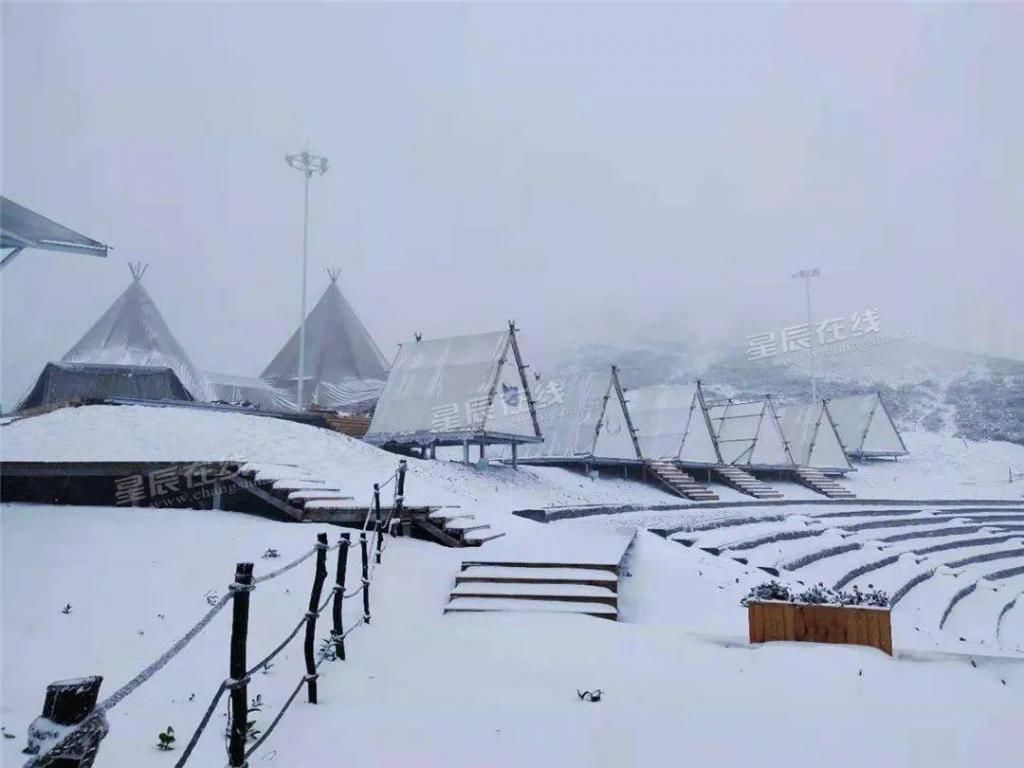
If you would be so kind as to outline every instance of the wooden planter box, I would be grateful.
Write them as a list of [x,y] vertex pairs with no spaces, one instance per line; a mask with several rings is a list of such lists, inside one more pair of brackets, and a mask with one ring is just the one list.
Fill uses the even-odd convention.
[[874,647],[892,656],[891,612],[888,608],[836,606],[769,601],[751,601],[747,604],[749,628],[749,639],[751,643],[760,643],[768,641],[797,641],[862,645]]

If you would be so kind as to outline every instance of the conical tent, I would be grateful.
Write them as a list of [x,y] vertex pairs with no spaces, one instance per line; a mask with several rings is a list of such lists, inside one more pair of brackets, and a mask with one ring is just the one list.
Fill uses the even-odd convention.
[[73,348],[61,358],[63,362],[160,367],[170,368],[196,400],[208,400],[208,386],[204,375],[193,363],[171,332],[155,304],[142,284],[145,267],[132,265],[132,282]]
[[753,401],[729,401],[707,407],[720,454],[724,463],[744,467],[768,469],[792,468],[794,463],[771,398],[767,397]]
[[848,456],[859,458],[898,457],[909,453],[879,393],[857,395],[829,400],[828,406],[844,449]]
[[657,385],[625,390],[626,408],[637,438],[641,459],[672,459],[685,464],[715,465],[721,462],[704,403],[700,383],[691,384]]
[[483,443],[524,443],[541,441],[541,436],[530,388],[525,377],[514,329],[499,332],[412,342],[401,347],[392,366],[365,439],[376,444],[429,445],[453,445],[468,441]]
[[[322,295],[307,317],[305,325],[304,400],[322,406],[357,409],[375,401],[387,376],[387,363],[365,327],[337,287],[337,272],[329,272],[330,282]],[[290,400],[296,401],[300,346],[299,329],[297,329],[260,376],[287,393]]]
[[790,448],[790,452],[797,465],[811,467],[828,472],[847,472],[853,469],[843,449],[827,403],[823,401],[807,405],[788,405],[779,410],[779,418],[782,429]]

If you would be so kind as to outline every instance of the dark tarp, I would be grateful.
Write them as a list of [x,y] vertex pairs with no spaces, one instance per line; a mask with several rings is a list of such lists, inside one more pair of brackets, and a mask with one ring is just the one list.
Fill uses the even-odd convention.
[[104,399],[122,399],[192,401],[192,397],[173,371],[166,367],[155,367],[53,362],[47,364],[29,393],[18,406],[19,410],[72,401]]

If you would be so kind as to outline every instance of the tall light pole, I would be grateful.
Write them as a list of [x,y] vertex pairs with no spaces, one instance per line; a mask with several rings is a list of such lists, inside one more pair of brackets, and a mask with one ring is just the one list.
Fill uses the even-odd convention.
[[817,399],[816,372],[815,353],[815,331],[812,314],[811,297],[811,279],[820,276],[820,270],[817,268],[807,270],[801,270],[793,274],[792,277],[798,279],[805,279],[806,299],[807,319],[810,336],[810,362],[811,384],[811,404],[815,403]]
[[299,352],[297,394],[297,404],[300,412],[303,408],[303,397],[305,365],[305,332],[308,243],[308,219],[309,181],[315,172],[321,176],[328,170],[328,157],[312,154],[307,150],[298,154],[286,155],[286,161],[290,167],[302,171],[304,176],[304,204],[302,270],[301,287],[301,311],[299,333]]

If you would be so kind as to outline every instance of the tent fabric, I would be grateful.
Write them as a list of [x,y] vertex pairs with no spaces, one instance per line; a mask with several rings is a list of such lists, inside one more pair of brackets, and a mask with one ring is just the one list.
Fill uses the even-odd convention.
[[[340,408],[372,404],[383,388],[388,368],[387,363],[369,333],[332,279],[324,292],[307,317],[305,327],[304,398],[317,405]],[[299,362],[300,330],[296,330],[260,376],[287,393],[290,400],[297,401],[297,382]]]
[[[616,388],[614,369],[600,371],[586,371],[535,379],[533,386],[537,399],[537,415],[544,443],[526,444],[519,448],[519,457],[525,460],[538,458],[553,459],[637,459]],[[507,458],[507,451],[501,455]]]
[[98,399],[119,399],[193,401],[192,397],[172,369],[166,367],[115,365],[52,362],[47,364],[30,391],[18,406],[19,410],[74,401]]
[[211,401],[250,406],[272,411],[297,411],[297,405],[288,399],[284,393],[262,379],[211,372],[205,372]]
[[466,439],[483,436],[487,433],[517,436],[532,440],[540,436],[535,429],[530,412],[531,397],[527,383],[520,374],[514,358],[512,331],[497,332],[420,341],[404,344],[399,350],[380,397],[366,439],[372,442],[404,441],[424,444],[445,439]]
[[691,464],[711,465],[720,464],[720,459],[706,414],[699,383],[690,384],[657,385],[627,390],[625,394],[626,406],[644,459],[672,459]]
[[126,366],[165,367],[171,369],[195,400],[210,400],[205,376],[192,362],[172,333],[140,280],[137,276],[126,289],[76,344],[62,357],[62,362],[71,362]]
[[902,456],[909,453],[879,393],[834,398],[828,401],[828,406],[844,449],[848,456],[861,458]]
[[62,251],[106,257],[108,252],[108,246],[47,218],[5,197],[0,197],[0,248],[29,248]]
[[723,462],[732,465],[770,469],[792,468],[794,463],[790,453],[771,398],[767,397],[755,401],[741,402],[730,401],[707,407],[709,416]]
[[811,404],[797,405],[788,405],[779,410],[779,421],[793,458],[797,465],[811,467],[826,471],[847,472],[853,469],[844,451],[829,410],[828,404],[823,401]]

